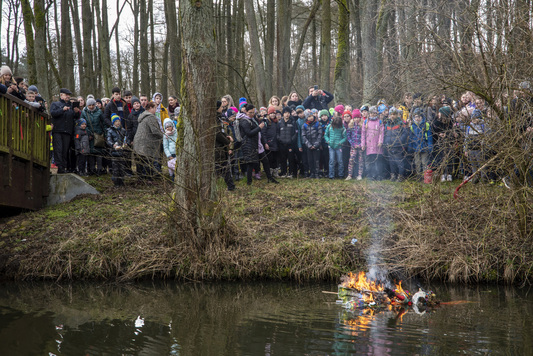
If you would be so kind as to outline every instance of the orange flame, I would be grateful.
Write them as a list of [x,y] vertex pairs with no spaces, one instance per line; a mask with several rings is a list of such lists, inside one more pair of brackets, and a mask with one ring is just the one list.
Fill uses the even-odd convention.
[[384,290],[384,287],[374,281],[371,281],[367,279],[365,272],[360,272],[356,274],[349,272],[346,279],[341,285],[344,286],[342,287],[356,289],[360,291],[378,291],[380,292]]

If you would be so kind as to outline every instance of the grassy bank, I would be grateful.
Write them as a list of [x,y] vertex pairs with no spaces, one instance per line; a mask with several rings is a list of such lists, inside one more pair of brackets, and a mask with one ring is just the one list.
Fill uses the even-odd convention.
[[103,194],[96,196],[82,196],[71,202],[0,220],[0,270],[6,279],[105,279],[123,281],[145,278],[175,278],[188,280],[273,278],[278,279],[335,279],[349,270],[366,270],[366,257],[376,229],[369,222],[369,214],[382,214],[385,228],[377,231],[386,234],[382,254],[390,271],[401,271],[431,279],[471,281],[522,281],[530,277],[533,266],[533,249],[531,241],[523,241],[512,229],[514,218],[507,208],[509,191],[498,187],[468,186],[462,190],[463,200],[457,201],[451,196],[455,186],[449,183],[435,188],[417,183],[368,182],[319,180],[285,180],[279,185],[267,184],[265,180],[257,181],[250,188],[240,181],[235,192],[223,194],[222,203],[227,224],[225,246],[199,254],[192,252],[186,243],[175,243],[168,218],[171,187],[168,183],[161,182],[154,186],[135,186],[131,183],[123,190],[112,189],[109,177],[87,179]]

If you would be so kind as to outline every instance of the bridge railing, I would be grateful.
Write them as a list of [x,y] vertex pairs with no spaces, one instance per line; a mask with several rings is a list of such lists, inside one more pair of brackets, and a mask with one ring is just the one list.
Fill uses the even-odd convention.
[[0,95],[0,151],[17,157],[23,160],[29,161],[37,165],[48,168],[50,155],[50,138],[49,133],[45,130],[50,121],[49,115],[45,113],[40,112],[26,103],[10,95]]

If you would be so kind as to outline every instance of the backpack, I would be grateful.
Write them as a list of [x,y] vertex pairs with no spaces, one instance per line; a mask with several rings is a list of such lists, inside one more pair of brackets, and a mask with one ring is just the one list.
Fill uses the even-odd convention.
[[239,143],[242,142],[243,138],[241,133],[240,130],[240,122],[241,118],[236,118],[234,122],[234,128],[235,142]]
[[[430,128],[430,126],[429,122],[426,121],[423,130],[423,134],[426,141],[428,141],[428,132]],[[415,133],[414,132],[413,126],[411,124],[410,128],[411,132]]]

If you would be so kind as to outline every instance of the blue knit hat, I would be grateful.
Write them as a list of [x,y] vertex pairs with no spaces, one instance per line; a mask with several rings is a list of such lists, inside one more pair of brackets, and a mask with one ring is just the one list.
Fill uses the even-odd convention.
[[113,114],[111,117],[112,124],[114,125],[115,121],[120,120],[120,118],[117,114]]

